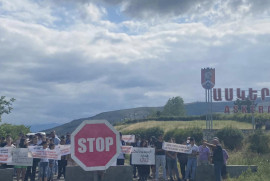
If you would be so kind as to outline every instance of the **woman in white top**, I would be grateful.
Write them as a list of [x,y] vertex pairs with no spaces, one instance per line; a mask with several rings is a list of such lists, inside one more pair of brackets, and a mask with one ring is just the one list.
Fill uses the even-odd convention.
[[[49,164],[49,159],[47,158],[42,158],[40,161],[39,177],[39,180],[42,181],[43,181],[43,177],[44,179],[44,181],[47,181],[48,174]],[[43,150],[48,150],[48,145],[46,141],[44,141],[42,142]]]

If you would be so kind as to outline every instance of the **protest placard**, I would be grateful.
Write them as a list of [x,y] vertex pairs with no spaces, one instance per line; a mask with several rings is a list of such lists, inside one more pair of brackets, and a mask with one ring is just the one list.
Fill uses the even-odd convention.
[[12,158],[12,153],[11,153],[13,149],[14,148],[8,147],[2,147],[4,148],[0,148],[0,163],[6,163],[11,162]]
[[131,154],[133,147],[134,146],[123,146],[121,147],[122,153],[127,154]]
[[182,153],[191,154],[191,152],[192,152],[190,147],[186,145],[178,144],[174,143],[164,142],[162,148],[164,150],[169,151]]
[[33,158],[44,158],[56,160],[61,160],[61,154],[60,149],[48,150],[44,150],[42,146],[29,146],[28,148],[31,153]]
[[71,154],[71,149],[70,145],[59,145],[55,148],[58,148],[60,150],[61,156],[62,156],[66,155]]
[[134,143],[135,141],[135,135],[122,135],[122,140],[127,143]]
[[29,157],[29,152],[28,148],[14,148],[12,151],[12,161],[7,165],[11,165],[28,166],[32,166],[33,162],[33,158]]
[[155,149],[153,148],[134,147],[133,146],[132,155],[131,153],[132,159],[132,164],[135,165],[154,165],[155,163]]

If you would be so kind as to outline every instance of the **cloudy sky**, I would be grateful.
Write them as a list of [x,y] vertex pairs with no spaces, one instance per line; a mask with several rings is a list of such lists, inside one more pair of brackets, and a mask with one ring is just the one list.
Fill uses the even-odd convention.
[[258,89],[265,87],[270,88],[270,0],[159,0],[28,0],[0,0],[0,95],[15,98],[14,109],[10,115],[3,116],[3,122],[22,124],[31,124],[55,122],[61,123],[68,122],[74,119],[92,116],[101,112],[143,106],[163,106],[168,99],[174,96],[181,96],[186,103],[204,100],[204,91],[200,83],[200,69],[204,67],[212,67],[216,69],[216,87],[251,88]]

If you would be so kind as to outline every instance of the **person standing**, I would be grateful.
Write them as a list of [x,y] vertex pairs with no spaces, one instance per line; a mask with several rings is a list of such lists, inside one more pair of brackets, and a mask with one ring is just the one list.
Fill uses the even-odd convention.
[[70,136],[71,136],[69,132],[65,134],[67,135],[66,136],[65,141],[66,139],[65,143],[66,145],[70,145],[71,144],[71,140]]
[[[47,179],[49,180],[47,181],[53,181],[54,171],[53,170],[55,163],[56,161],[57,163],[57,160],[51,159],[49,159],[48,175]],[[50,151],[51,150],[54,150],[55,148],[55,146],[52,142],[49,146]]]
[[[131,152],[130,159],[130,165],[132,165],[133,171],[133,178],[137,178],[137,165],[133,165],[132,162],[132,154]],[[135,138],[135,142],[130,144],[132,145],[131,146],[135,147],[139,147],[141,145],[138,145],[139,140],[139,136],[137,135]]]
[[210,149],[206,146],[205,142],[207,141],[205,140],[203,140],[203,144],[199,146],[199,152],[198,165],[207,165],[209,164],[210,154]]
[[226,167],[227,165],[227,161],[229,158],[229,156],[226,150],[225,149],[221,150],[223,151],[223,155],[224,163],[222,167],[221,174],[222,178],[225,179],[227,178],[227,171]]
[[163,179],[166,180],[167,180],[166,171],[166,161],[165,150],[162,149],[163,141],[163,136],[161,133],[158,137],[158,139],[156,143],[155,142],[155,146],[156,152],[155,150],[156,158],[155,162],[156,164],[156,168],[155,177],[157,181],[159,178],[159,167],[162,166],[163,175]]
[[[155,146],[156,138],[153,136],[151,136],[149,140],[149,142],[148,146],[151,148],[155,148]],[[152,165],[150,166],[151,170],[151,175],[149,175],[149,179],[151,179],[155,177],[155,171],[156,173],[155,165]]]
[[[125,154],[121,152],[118,157],[117,160],[117,165],[124,165],[125,159]],[[123,133],[119,132],[120,136],[121,146],[124,146],[125,144],[125,143],[122,139],[122,134]]]
[[[139,180],[140,181],[147,181],[147,179],[150,173],[150,165],[138,165],[137,168],[138,168]],[[142,140],[141,143],[140,147],[144,147],[144,148],[148,147],[148,142],[146,140]]]
[[[57,179],[60,179],[63,174],[64,178],[65,178],[66,173],[67,159],[67,155],[63,155],[62,157],[61,155],[61,160],[58,160],[58,175]],[[60,144],[61,145],[65,145],[65,141],[66,143],[65,139],[61,139]]]
[[218,139],[216,137],[214,140],[213,138],[212,144],[205,142],[206,145],[212,148],[213,152],[213,157],[212,159],[214,166],[215,179],[216,181],[220,181],[222,180],[221,176],[221,172],[223,164],[224,164],[223,151]]
[[[186,168],[185,178],[186,180],[189,179],[189,181],[193,181],[195,180],[195,176],[197,165],[197,156],[199,153],[199,149],[197,145],[195,144],[195,140],[192,136],[190,139],[190,144],[189,146],[192,152],[188,155],[187,170]],[[190,174],[190,179],[189,177]]]
[[[55,130],[53,130],[50,135],[54,145],[56,146],[59,145],[60,141],[60,139],[56,134]],[[58,170],[58,162],[55,162],[53,169],[55,176],[57,174]]]
[[[25,181],[27,181],[30,176],[30,180],[32,181],[35,181],[36,173],[36,169],[40,160],[39,158],[33,158],[33,163],[31,167],[27,167],[27,173],[26,171]],[[32,140],[29,145],[30,146],[37,146],[38,138],[35,134],[32,138]]]
[[[14,144],[13,143],[12,144],[13,140],[12,138],[7,136],[6,139],[6,145],[4,147],[12,148],[16,148]],[[3,164],[1,166],[4,168],[12,168],[15,166],[11,165]]]
[[[177,177],[177,180],[180,181],[181,181],[179,174],[179,172],[177,166],[177,152],[167,151],[166,154],[167,165],[170,178],[170,181],[173,181],[173,176],[172,172],[174,171]],[[175,143],[175,139],[173,138],[171,138],[170,141],[170,143]]]
[[[22,180],[24,180],[26,172],[26,170],[27,166],[15,165],[14,168],[16,169],[17,175],[17,181],[21,180],[19,179],[22,178]],[[18,146],[20,148],[26,148],[28,147],[28,143],[27,139],[23,136],[22,137],[20,140],[20,142]]]
[[[48,174],[49,160],[48,158],[43,158],[40,160],[39,171],[39,180],[42,181],[47,181]],[[48,150],[48,145],[46,141],[44,141],[40,144],[44,147],[43,148],[42,150],[44,151]]]
[[[182,178],[183,179],[185,178],[185,174],[187,165],[188,158],[188,154],[184,153],[178,153],[177,155],[179,164],[180,166]],[[183,140],[182,143],[183,145],[187,145],[187,141]]]

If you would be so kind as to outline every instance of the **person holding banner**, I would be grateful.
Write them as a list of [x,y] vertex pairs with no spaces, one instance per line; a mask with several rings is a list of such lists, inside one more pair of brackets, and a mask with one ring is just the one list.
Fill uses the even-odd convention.
[[[49,162],[48,158],[43,158],[40,160],[39,175],[39,180],[42,181],[47,181],[48,171]],[[46,141],[44,141],[41,143],[43,147],[43,150],[48,150],[47,146],[48,146]]]
[[[13,143],[12,145],[13,139],[9,136],[7,136],[6,139],[6,145],[4,147],[12,148],[16,148],[16,147]],[[12,168],[15,166],[12,165],[2,164],[2,167],[5,168]]]
[[[54,172],[53,168],[54,169],[55,164],[56,160],[52,159],[49,159],[48,175],[48,181],[53,181]],[[55,148],[55,146],[52,142],[49,146],[50,151],[51,150],[54,150]]]
[[[195,140],[192,136],[190,139],[190,144],[189,146],[192,151],[191,154],[188,155],[187,170],[186,168],[185,178],[186,180],[189,179],[189,181],[194,181],[195,177],[196,170],[197,166],[197,156],[199,153],[199,149],[197,145],[195,144]],[[190,179],[189,177],[190,175]]]
[[163,174],[163,179],[166,180],[167,180],[166,171],[166,161],[165,150],[162,149],[163,141],[163,136],[161,133],[158,137],[158,139],[156,143],[155,142],[155,146],[156,152],[155,150],[156,156],[156,168],[155,179],[158,180],[159,178],[159,167],[162,166]]
[[[169,174],[170,178],[170,181],[173,181],[173,177],[172,175],[173,169],[175,173],[177,177],[177,179],[179,181],[181,181],[179,174],[179,172],[177,166],[177,152],[167,151],[166,153],[166,157],[168,169]],[[171,143],[175,143],[175,139],[173,138],[171,138],[169,142]]]
[[12,144],[13,140],[11,137],[7,137],[6,140],[6,145],[3,147],[9,147],[16,148],[14,144],[13,143]]
[[[40,160],[39,158],[33,158],[33,164],[31,168],[30,166],[30,170],[28,170],[29,168],[28,166],[27,171],[25,181],[27,181],[29,176],[31,181],[35,181],[36,174],[36,170]],[[38,138],[35,134],[32,138],[32,141],[30,142],[30,146],[37,146],[38,144]]]
[[[15,165],[14,168],[16,169],[17,177],[17,181],[21,180],[19,179],[22,178],[22,180],[24,180],[26,172],[26,170],[27,166]],[[27,140],[23,135],[22,138],[21,138],[18,146],[20,147],[18,148],[27,148],[28,146],[28,142]]]
[[[139,176],[139,181],[147,181],[147,179],[150,173],[150,165],[137,165]],[[142,140],[141,143],[140,147],[148,147],[148,142],[146,140]]]
[[[124,165],[125,159],[125,154],[121,153],[120,153],[117,159],[117,165]],[[121,146],[125,146],[126,144],[125,143],[122,139],[122,134],[123,133],[119,132],[120,138],[121,144],[120,142]]]
[[[188,158],[188,154],[184,153],[179,153],[177,154],[178,160],[180,167],[182,178],[183,179],[185,178],[185,174],[187,165]],[[188,144],[186,140],[182,140],[181,142],[183,145],[187,145]]]
[[[63,174],[64,178],[65,178],[66,169],[67,163],[67,155],[63,155],[62,157],[61,155],[61,160],[58,160],[58,174],[57,179],[60,179]],[[60,144],[61,145],[65,145],[66,142],[65,139],[61,139]]]

